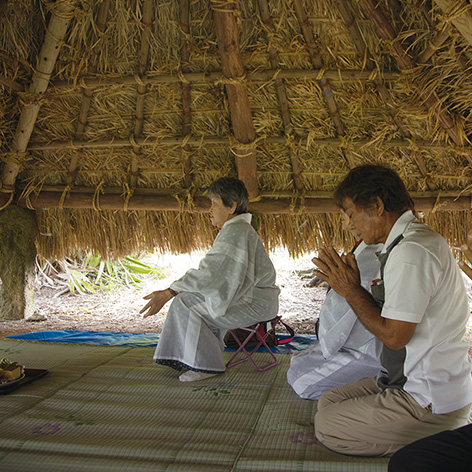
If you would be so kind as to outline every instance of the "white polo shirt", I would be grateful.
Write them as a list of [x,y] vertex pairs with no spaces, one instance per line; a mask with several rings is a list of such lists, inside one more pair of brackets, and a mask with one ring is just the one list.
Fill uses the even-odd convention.
[[464,338],[466,324],[469,318],[469,309],[464,282],[459,268],[446,241],[437,233],[418,221],[411,211],[407,211],[396,221],[383,248],[387,248],[403,232],[403,238],[392,250],[387,260],[384,271],[385,300],[381,314],[385,318],[417,323],[413,336],[407,345],[403,371],[406,381],[403,387],[421,406],[426,407],[431,404],[433,413],[442,414],[454,411],[472,403],[472,393],[471,360],[468,354],[468,344]]

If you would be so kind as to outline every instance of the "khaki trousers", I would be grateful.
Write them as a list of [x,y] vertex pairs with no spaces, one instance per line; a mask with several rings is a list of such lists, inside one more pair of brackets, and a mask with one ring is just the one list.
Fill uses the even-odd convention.
[[382,456],[392,454],[404,446],[416,440],[446,430],[456,428],[467,424],[470,405],[456,411],[445,414],[433,414],[430,407],[422,408],[412,396],[402,390],[390,389],[380,392],[376,384],[376,378],[366,378],[328,391],[320,397],[314,420],[316,437],[323,444],[330,449],[343,454],[366,456]]

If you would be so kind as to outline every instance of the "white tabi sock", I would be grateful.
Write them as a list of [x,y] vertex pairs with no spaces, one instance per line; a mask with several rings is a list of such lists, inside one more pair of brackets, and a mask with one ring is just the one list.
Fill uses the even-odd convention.
[[202,380],[219,374],[211,374],[207,373],[197,372],[190,370],[189,370],[179,376],[180,381],[187,382],[194,382],[192,381]]

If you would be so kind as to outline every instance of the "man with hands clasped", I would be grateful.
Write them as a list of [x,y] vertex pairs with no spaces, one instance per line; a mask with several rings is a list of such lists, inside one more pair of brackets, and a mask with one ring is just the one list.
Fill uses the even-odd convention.
[[465,288],[460,271],[446,242],[440,235],[418,221],[413,213],[414,204],[399,176],[384,166],[364,165],[351,170],[335,191],[334,200],[349,221],[348,228],[368,244],[384,243],[384,247],[379,254],[380,278],[373,281],[370,293],[362,287],[356,261],[352,254],[340,255],[332,248],[324,247],[314,261],[318,269],[314,273],[324,280],[340,295],[344,297],[361,321],[379,340],[381,371],[376,378],[366,378],[334,389],[321,396],[315,418],[316,437],[331,450],[352,455],[379,456],[392,454],[406,444],[446,429],[452,429],[466,424],[472,400],[471,362],[467,353],[468,347],[464,337],[469,311]]

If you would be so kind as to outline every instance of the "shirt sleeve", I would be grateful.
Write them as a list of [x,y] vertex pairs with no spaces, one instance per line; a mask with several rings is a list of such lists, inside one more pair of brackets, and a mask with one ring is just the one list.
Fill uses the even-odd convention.
[[205,298],[211,316],[222,316],[234,299],[238,298],[240,289],[243,284],[247,272],[248,262],[248,230],[251,225],[243,224],[233,224],[222,228],[209,252],[200,262],[198,269],[191,269],[182,277],[171,284],[171,288],[177,291],[197,292]]
[[405,241],[397,246],[389,256],[384,272],[385,302],[382,309],[382,317],[416,323],[421,321],[428,305],[435,292],[441,273],[440,262],[433,254],[417,243]]

